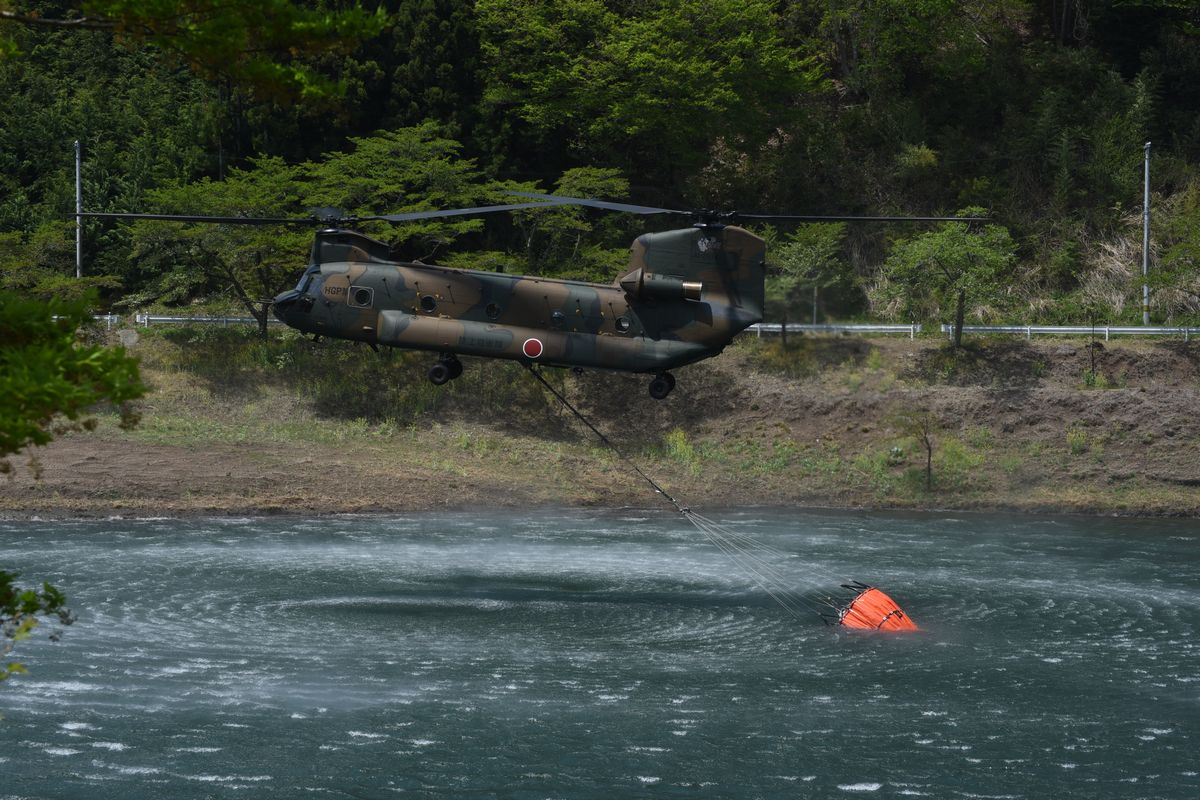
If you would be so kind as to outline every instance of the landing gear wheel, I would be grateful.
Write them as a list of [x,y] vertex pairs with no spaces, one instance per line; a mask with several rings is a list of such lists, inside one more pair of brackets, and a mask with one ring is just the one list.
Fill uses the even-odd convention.
[[444,356],[430,368],[427,374],[428,379],[435,385],[442,385],[460,376],[463,371],[463,364],[452,354]]
[[671,392],[675,385],[675,378],[669,373],[663,373],[656,375],[649,385],[649,392],[652,398],[658,400],[665,399]]

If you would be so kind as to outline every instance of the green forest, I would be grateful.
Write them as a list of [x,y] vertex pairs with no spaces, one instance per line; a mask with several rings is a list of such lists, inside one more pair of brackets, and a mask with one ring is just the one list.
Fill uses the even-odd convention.
[[[82,142],[84,206],[90,211],[296,216],[326,207],[357,215],[509,202],[514,189],[673,207],[809,214],[987,214],[987,226],[842,223],[754,229],[770,241],[772,316],[807,319],[815,286],[822,318],[949,322],[958,291],[967,292],[967,321],[1078,324],[1141,321],[1143,145],[1152,141],[1151,317],[1156,324],[1200,324],[1200,9],[1191,0],[419,0],[381,3],[215,3],[190,0],[59,2],[2,0],[0,9],[0,287],[36,298],[98,297],[102,311],[241,308],[265,314],[261,301],[290,284],[304,266],[310,231],[89,220],[84,229],[84,279],[74,277],[74,140]],[[394,245],[397,257],[456,266],[612,281],[637,233],[688,224],[682,220],[559,209],[365,229]],[[965,264],[952,291],[940,283],[953,261]]]

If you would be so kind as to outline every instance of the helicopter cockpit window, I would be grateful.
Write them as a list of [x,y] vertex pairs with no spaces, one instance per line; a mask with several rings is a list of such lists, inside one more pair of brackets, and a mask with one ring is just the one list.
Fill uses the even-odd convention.
[[351,286],[348,299],[350,305],[354,307],[368,308],[372,305],[373,295],[373,289],[366,287],[357,287]]
[[300,278],[297,284],[296,288],[299,292],[304,293],[308,291],[312,283],[314,275],[319,274],[319,267],[317,268],[309,268]]

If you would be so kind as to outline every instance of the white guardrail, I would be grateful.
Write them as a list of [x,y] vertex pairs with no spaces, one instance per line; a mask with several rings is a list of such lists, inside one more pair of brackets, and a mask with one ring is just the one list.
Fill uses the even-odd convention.
[[[921,324],[900,325],[878,324],[809,324],[787,323],[786,328],[788,333],[867,334],[908,334],[911,339],[922,330]],[[782,323],[759,323],[750,326],[746,331],[756,333],[760,339],[764,333],[781,335],[784,327]]]
[[[146,327],[157,324],[215,324],[225,326],[232,324],[247,324],[258,325],[259,321],[252,317],[191,316],[170,316],[139,314],[135,318],[137,324]],[[279,320],[273,317],[268,317],[267,324],[284,324]]]
[[[1013,326],[963,326],[963,334],[987,334],[991,333],[1024,335],[1027,340],[1034,335],[1103,335],[1106,342],[1112,336],[1178,336],[1189,342],[1191,335],[1200,334],[1200,328],[1151,326],[1089,326],[1056,326],[1017,325]],[[941,332],[953,336],[953,325],[941,324]]]
[[[1074,336],[1102,335],[1106,341],[1115,336],[1175,336],[1189,342],[1191,335],[1200,335],[1199,327],[1136,326],[1110,326],[969,325],[963,327],[963,334],[1000,334],[1021,335],[1030,340],[1033,335]],[[787,323],[787,333],[857,334],[866,335],[905,334],[914,339],[923,330],[920,324],[899,325],[883,324],[811,324]],[[224,326],[246,324],[257,325],[258,321],[252,317],[202,316],[176,316],[137,314],[134,318],[136,324],[144,327],[163,324],[215,324]],[[746,332],[755,334],[760,338],[764,335],[781,335],[784,326],[780,323],[758,323],[749,327]],[[122,316],[109,314],[93,316],[110,330],[121,323]],[[940,329],[943,334],[953,335],[953,325],[941,324]],[[267,322],[272,325],[284,324],[272,316]]]

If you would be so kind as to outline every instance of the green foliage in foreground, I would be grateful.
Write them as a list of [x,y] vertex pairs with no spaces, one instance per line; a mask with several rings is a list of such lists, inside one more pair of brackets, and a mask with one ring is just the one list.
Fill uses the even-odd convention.
[[[91,323],[87,301],[52,301],[45,303],[0,291],[0,473],[12,470],[5,457],[29,447],[47,444],[60,430],[91,427],[87,410],[103,401],[123,405],[145,393],[135,361],[121,349],[78,343],[75,331]],[[125,405],[124,422],[133,423],[132,411]]]
[[[0,290],[0,473],[11,473],[12,467],[6,457],[30,446],[47,444],[56,433],[75,428],[90,428],[96,423],[86,415],[91,407],[104,401],[122,405],[122,425],[132,424],[136,419],[127,402],[144,395],[136,361],[120,349],[78,342],[77,331],[91,322],[88,296],[75,300],[52,300],[46,303]],[[63,625],[74,621],[61,591],[46,583],[40,591],[15,586],[16,574],[0,571],[0,657],[8,655],[16,641],[27,639],[41,616],[56,616]],[[21,663],[0,664],[0,681],[25,670]]]
[[[0,570],[0,658],[7,656],[12,650],[16,642],[29,639],[39,622],[39,617],[55,618],[63,625],[70,625],[75,621],[75,617],[66,605],[66,599],[62,592],[47,583],[43,583],[41,590],[20,587],[15,582],[19,575]],[[6,664],[0,663],[0,683],[15,674],[24,674],[27,670],[20,662],[10,662]],[[49,637],[56,642],[60,634],[56,631]]]

